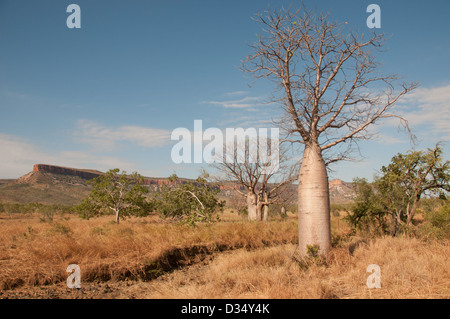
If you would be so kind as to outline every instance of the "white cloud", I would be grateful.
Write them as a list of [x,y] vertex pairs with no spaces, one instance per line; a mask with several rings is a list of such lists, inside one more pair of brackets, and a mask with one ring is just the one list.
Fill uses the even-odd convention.
[[167,130],[148,128],[136,126],[122,126],[115,128],[104,126],[96,122],[85,120],[79,120],[74,135],[77,142],[89,144],[97,149],[104,150],[114,150],[119,142],[129,142],[141,146],[149,148],[161,146],[170,143],[170,136],[171,132]]
[[429,129],[428,131],[422,130],[420,131],[427,135],[432,135],[439,140],[444,141],[450,140],[450,85],[431,88],[419,88],[410,94],[405,96],[402,105],[409,105],[408,110],[405,110],[401,115],[406,118],[413,129],[421,126],[425,126]]
[[379,134],[375,134],[374,140],[379,143],[382,144],[387,145],[398,144],[402,144],[408,142],[406,139],[392,136],[387,134],[377,133]]
[[243,95],[249,93],[246,91],[235,91],[231,92],[225,93],[226,96],[236,96]]
[[203,103],[217,105],[221,106],[225,108],[246,108],[248,109],[263,105],[266,105],[267,103],[263,101],[264,97],[245,97],[237,100],[219,101],[203,101]]
[[90,168],[105,171],[109,169],[118,167],[124,170],[131,171],[135,165],[120,158],[108,156],[102,156],[81,151],[70,151],[48,152],[17,136],[5,134],[0,134],[0,147],[1,151],[0,160],[0,178],[17,178],[31,171],[34,164],[38,163],[79,168]]

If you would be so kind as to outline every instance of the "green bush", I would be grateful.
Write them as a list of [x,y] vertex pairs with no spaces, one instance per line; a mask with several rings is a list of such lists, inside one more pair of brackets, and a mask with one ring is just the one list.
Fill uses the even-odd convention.
[[388,233],[389,224],[387,218],[387,213],[385,212],[380,204],[379,194],[375,192],[373,185],[369,183],[366,179],[355,178],[353,182],[356,188],[356,197],[354,202],[347,211],[349,213],[344,218],[352,228],[353,233],[359,230],[370,235],[382,235]]
[[426,237],[430,237],[440,239],[446,238],[450,238],[450,205],[448,203],[438,209],[429,211],[424,214],[425,222],[422,228],[422,234]]
[[220,201],[217,196],[219,189],[215,188],[208,184],[206,179],[199,177],[194,182],[190,181],[184,182],[179,180],[174,173],[169,179],[170,184],[162,186],[160,192],[155,195],[155,204],[156,210],[163,219],[169,218],[175,221],[188,224],[194,226],[198,222],[212,222],[214,214],[218,218],[217,212],[222,212],[226,201]]

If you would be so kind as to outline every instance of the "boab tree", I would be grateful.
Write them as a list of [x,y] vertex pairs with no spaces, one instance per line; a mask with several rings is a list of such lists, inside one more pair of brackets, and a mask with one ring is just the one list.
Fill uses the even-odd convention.
[[[215,155],[221,160],[217,160],[211,165],[221,174],[219,180],[232,182],[237,185],[234,189],[237,193],[245,198],[249,221],[268,221],[269,206],[277,201],[284,189],[295,180],[295,172],[297,165],[290,160],[287,155],[287,150],[280,148],[279,142],[277,138],[273,139],[254,135],[247,138],[241,136],[241,142],[236,143],[236,148],[234,143],[226,144],[223,151]],[[245,190],[241,191],[239,186],[242,186]]]
[[368,36],[354,32],[344,23],[330,21],[327,14],[315,14],[303,7],[299,9],[270,10],[256,15],[255,20],[262,25],[262,33],[257,42],[251,46],[253,52],[243,61],[242,68],[244,72],[250,72],[257,78],[268,78],[278,84],[273,99],[282,106],[283,114],[279,123],[286,134],[285,141],[303,144],[303,157],[299,176],[298,195],[299,243],[300,252],[305,255],[309,245],[319,245],[321,254],[326,254],[331,247],[329,191],[328,187],[327,164],[347,158],[356,143],[370,137],[368,130],[372,125],[385,118],[396,117],[407,128],[407,121],[392,113],[393,106],[402,96],[416,87],[417,83],[401,83],[401,90],[395,89],[398,76],[381,74],[373,52],[382,46],[384,35],[373,33]]

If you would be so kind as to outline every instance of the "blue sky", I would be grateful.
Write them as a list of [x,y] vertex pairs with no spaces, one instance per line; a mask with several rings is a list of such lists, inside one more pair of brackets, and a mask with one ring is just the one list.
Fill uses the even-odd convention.
[[[272,127],[271,120],[282,114],[279,106],[261,103],[274,91],[273,83],[262,80],[256,82],[237,68],[250,52],[249,46],[260,32],[259,27],[251,18],[256,12],[300,1],[219,1],[215,0],[153,1],[61,1],[0,1],[0,178],[16,178],[30,171],[34,163],[41,163],[103,170],[118,167],[129,172],[136,171],[147,176],[164,177],[176,172],[180,177],[197,177],[201,167],[208,168],[206,164],[176,164],[172,162],[170,133],[179,126],[193,130],[194,119],[202,119],[204,127]],[[376,55],[383,64],[383,72],[401,75],[406,81],[420,81],[420,88],[398,104],[398,112],[407,118],[419,141],[415,148],[422,149],[450,140],[450,18],[450,2],[446,0],[420,1],[304,1],[308,8],[331,12],[331,19],[347,22],[352,29],[368,32],[366,7],[373,2],[381,7],[381,31],[389,36],[384,52]],[[394,155],[412,148],[407,135],[398,131],[394,123],[388,122],[377,128],[380,138],[359,144],[363,157],[357,162],[335,164],[330,177],[350,181],[357,176],[371,179],[374,173]],[[70,29],[66,27],[67,5],[77,3],[81,9],[81,29]],[[444,147],[449,155],[448,142]]]

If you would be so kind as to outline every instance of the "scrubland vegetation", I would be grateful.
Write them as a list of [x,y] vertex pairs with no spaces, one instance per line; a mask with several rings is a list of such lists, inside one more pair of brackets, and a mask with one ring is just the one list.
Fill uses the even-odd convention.
[[[154,214],[144,217],[131,217],[116,225],[113,214],[87,220],[68,213],[57,213],[50,221],[37,214],[2,214],[0,221],[0,294],[11,297],[17,291],[22,291],[22,297],[32,296],[25,293],[44,287],[57,287],[60,299],[71,295],[71,291],[66,286],[67,266],[74,263],[80,265],[82,278],[82,290],[106,282],[117,286],[113,293],[90,296],[96,298],[293,298],[449,298],[450,275],[447,267],[450,255],[449,238],[449,203],[438,199],[423,199],[412,231],[395,236],[377,235],[369,226],[354,232],[346,217],[349,206],[334,206],[331,220],[333,249],[326,258],[311,255],[307,258],[300,258],[297,253],[297,218],[289,211],[285,217],[274,216],[267,222],[251,222],[229,209],[220,215],[221,222],[199,223],[194,227],[167,221]],[[366,269],[369,264],[378,264],[381,269],[381,289],[369,289],[366,285],[367,274]]]
[[[63,298],[68,297],[95,298],[450,298],[450,276],[448,268],[450,253],[450,204],[447,200],[450,162],[439,161],[440,151],[437,147],[427,153],[417,152],[394,157],[389,166],[382,168],[383,175],[375,178],[373,183],[358,178],[352,183],[356,195],[353,202],[345,204],[332,204],[330,208],[331,248],[327,254],[322,254],[318,246],[308,245],[306,255],[300,252],[297,207],[291,201],[289,205],[274,204],[269,206],[267,218],[249,221],[248,211],[238,207],[231,208],[218,198],[218,190],[201,178],[190,182],[168,184],[150,196],[136,173],[133,181],[115,169],[93,180],[94,187],[89,195],[80,205],[72,206],[33,204],[0,204],[0,296],[4,298]],[[75,263],[81,268],[81,295],[76,295],[66,286],[67,266]],[[379,265],[381,273],[381,288],[368,288],[367,280],[371,273],[366,270],[371,264]],[[42,294],[43,287],[52,287],[52,294]],[[105,282],[108,289],[98,290]],[[175,175],[170,181],[177,182]]]

